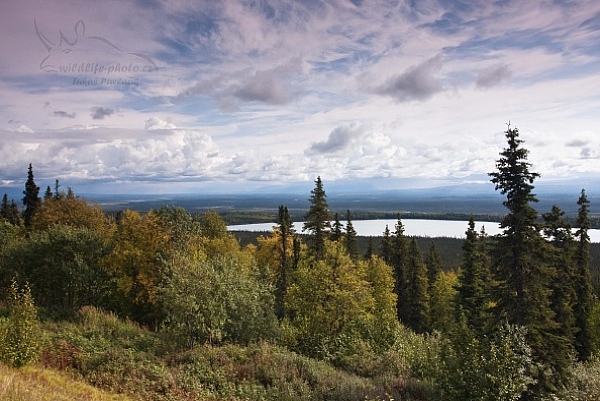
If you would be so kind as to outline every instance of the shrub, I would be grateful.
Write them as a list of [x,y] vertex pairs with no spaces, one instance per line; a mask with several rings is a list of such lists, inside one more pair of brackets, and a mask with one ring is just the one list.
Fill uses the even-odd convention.
[[467,330],[462,330],[442,342],[437,374],[435,380],[443,391],[446,400],[452,401],[473,400],[491,401],[500,400],[512,401],[520,399],[522,395],[534,381],[529,375],[532,367],[531,349],[525,340],[525,328],[509,325],[503,325],[493,337],[478,337],[473,335]]
[[41,333],[36,310],[29,286],[25,285],[24,289],[19,289],[14,280],[9,290],[8,301],[9,314],[7,318],[0,320],[0,357],[5,364],[15,367],[22,367],[36,358],[38,353]]

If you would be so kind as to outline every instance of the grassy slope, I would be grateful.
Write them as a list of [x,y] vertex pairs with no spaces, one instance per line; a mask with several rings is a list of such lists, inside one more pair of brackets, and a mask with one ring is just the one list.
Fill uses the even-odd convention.
[[126,396],[108,393],[83,382],[75,380],[65,373],[39,367],[27,367],[20,370],[9,368],[0,363],[0,399],[4,401],[71,401],[75,400],[96,401],[127,401],[132,399]]

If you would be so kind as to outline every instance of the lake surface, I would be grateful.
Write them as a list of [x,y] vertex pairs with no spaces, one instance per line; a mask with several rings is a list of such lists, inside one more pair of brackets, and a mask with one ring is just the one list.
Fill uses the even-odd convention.
[[[464,238],[469,223],[465,221],[437,220],[414,219],[402,219],[406,236],[439,237]],[[397,219],[381,219],[379,220],[355,220],[352,223],[359,236],[382,236],[387,224],[391,233],[393,233]],[[228,229],[232,231],[245,231],[260,232],[271,231],[275,225],[274,223],[260,223],[256,224],[249,224],[228,226]],[[476,222],[476,230],[479,232],[483,226],[488,235],[495,235],[500,233],[499,223],[495,222]],[[588,233],[592,242],[600,242],[600,230],[596,229],[591,229]],[[303,222],[295,222],[294,227],[297,232],[302,233]]]

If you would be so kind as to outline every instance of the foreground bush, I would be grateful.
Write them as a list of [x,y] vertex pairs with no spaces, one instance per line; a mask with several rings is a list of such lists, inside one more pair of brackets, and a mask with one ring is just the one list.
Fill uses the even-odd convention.
[[30,289],[27,285],[22,289],[18,288],[17,284],[13,281],[9,291],[7,302],[8,306],[8,318],[0,320],[0,358],[2,362],[10,366],[17,367],[21,367],[27,364],[36,358],[38,353],[39,341],[41,333],[36,310]]

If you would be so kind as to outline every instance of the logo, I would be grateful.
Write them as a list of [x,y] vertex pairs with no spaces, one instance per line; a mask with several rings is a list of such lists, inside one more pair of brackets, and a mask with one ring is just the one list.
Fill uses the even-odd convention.
[[130,52],[122,49],[106,38],[98,36],[87,36],[84,20],[79,20],[74,26],[74,33],[68,36],[60,29],[52,40],[39,30],[36,18],[34,24],[37,37],[48,52],[40,61],[39,68],[48,73],[72,76],[72,84],[80,86],[92,86],[139,85],[139,80],[143,75],[157,72],[158,68],[154,61],[147,55],[137,52]]

